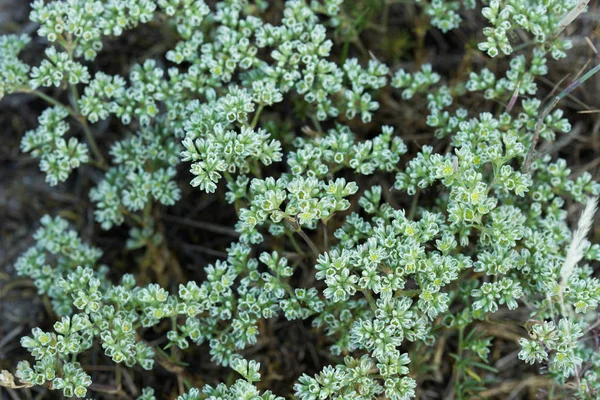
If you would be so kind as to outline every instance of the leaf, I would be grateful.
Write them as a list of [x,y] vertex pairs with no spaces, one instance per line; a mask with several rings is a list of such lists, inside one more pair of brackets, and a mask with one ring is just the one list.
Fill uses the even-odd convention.
[[494,373],[498,373],[499,371],[499,370],[489,365],[474,361],[471,361],[469,364],[477,367]]
[[465,367],[465,372],[469,375],[475,379],[479,382],[483,381],[482,380],[481,377],[474,372],[474,371],[467,367]]

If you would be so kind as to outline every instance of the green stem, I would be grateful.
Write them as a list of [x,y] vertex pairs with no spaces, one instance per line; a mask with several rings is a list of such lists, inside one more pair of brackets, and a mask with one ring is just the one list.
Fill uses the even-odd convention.
[[[559,292],[559,304],[560,312],[563,318],[568,318],[571,316],[567,312],[563,296],[563,289],[561,288]],[[575,355],[572,347],[568,350],[570,351],[570,355],[574,363],[574,374],[578,388],[581,385],[578,368],[574,361],[575,359]],[[564,326],[566,326],[567,335],[570,336],[571,334],[568,324]]]
[[415,216],[418,205],[418,203],[420,195],[420,190],[418,187],[417,190],[415,194],[411,203],[411,207],[408,216],[408,220],[413,220]]
[[321,134],[324,132],[319,121],[318,120],[313,113],[310,117],[313,123],[317,129],[317,131]]
[[381,25],[383,29],[384,32],[387,32],[388,27],[389,15],[389,3],[387,0],[383,0],[383,7],[381,21]]
[[264,107],[265,106],[261,103],[258,108],[254,116],[250,126],[253,130],[255,128],[257,124],[261,113]]
[[150,224],[152,217],[152,207],[153,203],[151,198],[149,197],[147,200],[146,204],[143,211],[143,221],[142,223],[144,228]]
[[[222,172],[227,182],[233,186],[235,185],[235,180],[230,173],[226,170]],[[234,207],[236,212],[236,215],[239,216],[240,211],[243,206],[242,204],[241,204],[239,199],[235,199],[234,203]]]
[[318,258],[320,254],[320,252],[318,249],[309,237],[300,229],[297,232],[303,239],[308,245],[310,247],[316,258]]
[[421,289],[411,289],[407,290],[400,290],[396,291],[395,296],[398,297],[402,296],[405,297],[413,297],[421,293]]
[[122,385],[122,381],[121,383],[122,377],[121,369],[119,364],[116,364],[116,382],[117,390],[120,391],[121,391]]
[[62,103],[40,91],[36,90],[31,90],[23,87],[22,92],[27,93],[33,94],[44,100],[50,104],[59,107],[66,109],[70,116],[74,118],[77,118],[78,116],[72,108]]
[[324,248],[325,252],[327,252],[329,247],[328,244],[328,231],[327,222],[326,220],[322,220],[323,228],[323,236]]
[[455,375],[455,381],[454,383],[455,393],[458,399],[462,399],[463,395],[460,391],[460,381],[462,374],[463,365],[462,363],[463,359],[464,335],[465,326],[459,326],[458,331],[458,359],[455,363],[453,368]]
[[81,125],[82,125],[86,140],[92,151],[97,161],[103,168],[106,166],[106,162],[99,149],[96,143],[92,133],[87,124],[86,120],[80,120]]
[[370,307],[374,313],[377,309],[377,307],[376,302],[371,294],[368,290],[363,290],[362,292],[370,306]]
[[81,115],[80,112],[78,104],[79,98],[78,92],[76,86],[73,84],[70,85],[70,89],[73,99],[73,107],[77,115]]
[[[87,119],[80,113],[78,102],[79,102],[79,96],[77,88],[75,84],[69,84],[73,100],[73,108],[76,114],[76,118],[82,126],[88,144],[97,161],[101,165],[105,167],[106,163],[96,143],[92,133],[87,123]],[[73,51],[77,44],[77,39],[74,43],[72,36],[69,34],[67,38],[67,42],[64,46],[72,62],[74,60]]]
[[486,191],[485,195],[487,196],[496,184],[498,175],[499,175],[499,170],[504,163],[505,162],[501,162],[498,166],[494,163],[492,164],[493,170],[493,178]]
[[82,126],[87,142],[91,149],[94,156],[98,162],[102,165],[107,165],[98,147],[91,131],[88,126],[87,119],[81,115],[78,104],[79,100],[79,95],[77,89],[75,85],[70,85],[71,93],[73,97],[73,106],[78,120]]
[[123,214],[129,217],[134,221],[139,224],[142,229],[145,225],[145,224],[142,218],[136,214],[131,212],[125,208],[121,206],[120,210]]
[[[54,106],[64,108],[72,118],[79,122],[83,129],[86,140],[95,158],[99,168],[106,169],[106,163],[96,143],[92,133],[87,125],[87,121],[83,116],[79,114],[79,110],[76,108],[75,110],[71,107],[62,103],[40,91],[23,88],[22,92],[34,94],[48,103]],[[73,85],[71,85],[72,91],[75,95],[77,92]],[[77,104],[77,97],[75,97],[75,104]]]
[[304,252],[299,245],[292,233],[288,232],[288,236],[294,248],[298,254],[298,255],[303,256],[304,256]]

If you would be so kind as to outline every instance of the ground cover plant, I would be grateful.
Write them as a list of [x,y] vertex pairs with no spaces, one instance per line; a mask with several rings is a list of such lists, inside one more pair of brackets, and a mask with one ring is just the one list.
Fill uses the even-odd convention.
[[572,0],[409,1],[265,0],[36,0],[14,7],[0,37],[0,123],[3,128],[3,242],[0,296],[4,318],[0,326],[0,389],[11,398],[237,399],[451,399],[500,398],[596,399],[600,397],[599,230],[593,223],[599,195],[600,123],[598,117],[598,10],[595,2]]

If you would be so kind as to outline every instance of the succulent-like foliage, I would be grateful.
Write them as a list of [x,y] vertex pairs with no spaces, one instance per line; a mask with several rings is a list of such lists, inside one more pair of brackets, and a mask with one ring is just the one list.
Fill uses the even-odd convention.
[[[289,0],[267,19],[268,2],[183,0],[33,1],[30,17],[48,44],[40,64],[31,67],[18,57],[31,40],[28,36],[0,36],[0,96],[21,92],[36,95],[50,104],[38,118],[39,126],[22,137],[21,149],[37,158],[50,186],[65,182],[82,163],[95,172],[88,199],[93,203],[95,220],[105,231],[123,223],[131,228],[127,249],[147,249],[147,261],[168,243],[160,230],[159,208],[175,205],[185,193],[220,195],[236,215],[235,236],[224,257],[204,268],[204,279],[170,284],[149,283],[125,272],[117,283],[111,269],[100,263],[102,252],[83,241],[63,217],[43,217],[33,246],[16,261],[15,271],[32,279],[40,295],[48,296],[59,319],[48,332],[36,327],[20,341],[33,360],[18,363],[16,375],[26,385],[47,385],[69,397],[87,397],[92,381],[81,360],[92,347],[99,347],[118,367],[153,369],[157,359],[175,369],[164,349],[206,345],[212,362],[238,372],[239,380],[183,390],[178,399],[282,399],[261,385],[260,363],[246,357],[268,319],[310,320],[316,332],[326,337],[333,362],[314,374],[303,373],[288,389],[297,399],[408,399],[417,396],[421,377],[413,366],[419,353],[457,333],[453,378],[458,398],[477,393],[472,380],[482,381],[475,371],[495,372],[486,362],[495,339],[479,329],[502,310],[524,309],[534,322],[522,330],[518,358],[529,364],[543,363],[562,391],[585,399],[599,394],[600,359],[586,336],[593,329],[600,299],[600,285],[592,267],[600,260],[600,246],[586,240],[600,186],[588,171],[574,178],[565,160],[549,154],[530,155],[538,136],[549,143],[572,130],[561,108],[547,113],[535,79],[548,73],[547,58],[563,58],[571,44],[559,34],[564,15],[579,6],[575,0],[484,0],[482,14],[489,24],[480,36],[482,56],[512,55],[505,71],[477,65],[464,82],[449,81],[430,64],[402,69],[374,58],[340,57],[334,47],[333,34],[349,25],[341,0]],[[130,66],[127,76],[98,71],[93,61],[102,56],[103,41],[146,23],[158,24],[175,37],[161,55]],[[438,139],[411,152],[402,127],[380,122],[378,113],[383,102],[410,104],[420,98],[423,127]],[[460,26],[463,12],[476,12],[478,1],[417,0],[417,4],[433,28],[445,33]],[[587,204],[579,230],[573,233],[568,223],[567,204]],[[534,47],[517,50],[511,44],[511,31],[518,28],[533,35]],[[491,108],[474,109],[467,97],[474,94],[508,106],[491,112]],[[118,141],[96,145],[109,123],[123,133]],[[278,113],[293,107],[304,123],[290,128]],[[153,387],[144,388],[139,399],[156,399]],[[150,332],[167,332],[161,341],[146,340]],[[45,88],[57,88],[62,94],[51,98]]]

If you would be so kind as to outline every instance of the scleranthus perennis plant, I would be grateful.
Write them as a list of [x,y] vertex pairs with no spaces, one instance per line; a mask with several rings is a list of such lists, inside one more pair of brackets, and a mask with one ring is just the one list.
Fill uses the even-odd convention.
[[[600,250],[593,222],[600,186],[588,170],[572,171],[561,148],[568,145],[574,112],[560,101],[594,75],[596,66],[555,92],[547,90],[548,75],[571,47],[565,27],[585,8],[578,1],[415,1],[416,6],[391,2],[197,0],[33,1],[30,15],[39,35],[12,34],[0,36],[0,95],[36,95],[38,125],[22,135],[21,150],[37,160],[48,184],[69,190],[75,186],[96,226],[87,225],[70,210],[43,216],[29,248],[14,263],[15,274],[30,279],[47,306],[48,318],[20,339],[28,354],[0,376],[0,384],[8,390],[58,391],[67,397],[214,399],[324,399],[503,398],[523,387],[552,398],[598,399],[600,366],[597,346]],[[453,30],[472,41],[454,72],[428,52],[430,36],[441,42],[455,40]],[[415,31],[401,63],[396,55],[398,29]],[[467,16],[483,29],[463,28]],[[512,375],[501,367],[508,361],[516,363]],[[135,57],[114,49],[130,45]],[[147,35],[156,41],[139,53]],[[571,217],[584,210],[574,230]],[[225,241],[199,234],[204,230]]]

